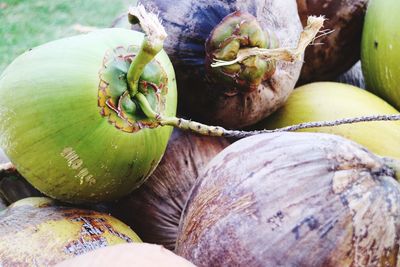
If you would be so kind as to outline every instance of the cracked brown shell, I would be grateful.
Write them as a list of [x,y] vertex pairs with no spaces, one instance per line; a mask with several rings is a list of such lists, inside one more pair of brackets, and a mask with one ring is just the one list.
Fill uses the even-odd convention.
[[184,204],[196,179],[203,168],[210,160],[222,150],[230,144],[225,138],[208,137],[197,135],[192,133],[174,129],[163,158],[154,172],[143,185],[128,196],[122,199],[112,206],[111,213],[129,225],[141,238],[144,242],[160,244],[169,249],[174,250],[179,223]]
[[241,92],[233,95],[225,92],[235,91],[234,88],[226,88],[207,79],[205,64],[205,43],[215,26],[219,24],[223,18],[235,11],[248,12],[256,18],[262,29],[275,34],[281,47],[295,47],[302,29],[298,14],[295,0],[278,1],[274,0],[222,0],[218,1],[200,0],[176,0],[172,3],[164,0],[143,0],[142,3],[150,10],[157,10],[168,35],[164,47],[172,62],[176,73],[178,87],[178,110],[181,115],[210,124],[219,125],[230,128],[240,128],[256,123],[278,109],[285,101],[292,91],[299,76],[302,62],[292,63],[278,62],[276,70],[273,76],[259,85],[256,90],[249,92]]
[[118,220],[106,214],[93,211],[70,207],[60,206],[48,198],[27,198],[16,202],[0,213],[0,266],[4,267],[13,266],[50,266],[62,261],[99,248],[121,243],[140,242],[138,236],[127,226]]
[[297,0],[299,15],[304,26],[307,21],[307,16],[314,15],[324,15],[327,19],[324,24],[324,30],[333,30],[333,32],[316,40],[315,43],[321,43],[321,45],[310,46],[306,49],[303,67],[300,75],[299,84],[303,84],[316,81],[324,81],[336,79],[341,74],[345,72],[353,66],[360,58],[361,37],[364,19],[367,6],[369,0]]
[[208,164],[203,175],[199,177],[188,200],[182,218],[175,252],[199,266],[334,266],[399,266],[400,230],[400,186],[394,178],[396,174],[386,161],[353,142],[338,136],[313,133],[275,133],[242,139],[224,150]]

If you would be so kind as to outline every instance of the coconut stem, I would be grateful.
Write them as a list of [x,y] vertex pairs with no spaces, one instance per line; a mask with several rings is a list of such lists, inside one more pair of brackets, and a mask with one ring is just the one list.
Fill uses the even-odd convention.
[[134,58],[129,68],[127,75],[130,96],[134,97],[138,91],[139,80],[147,64],[152,61],[157,54],[161,51],[163,47],[163,43],[167,35],[163,27],[159,21],[157,16],[151,13],[147,13],[142,4],[136,7],[132,7],[129,11],[130,21],[139,23],[141,27],[145,34],[143,42],[138,53]]
[[286,61],[293,62],[300,59],[306,48],[316,37],[319,31],[322,27],[325,19],[321,16],[318,17],[314,16],[310,16],[308,19],[307,24],[301,34],[296,48],[279,48],[271,49],[255,48],[241,49],[238,53],[236,59],[231,61],[226,61],[215,59],[211,66],[214,67],[219,67],[226,66],[241,62],[248,58],[252,56],[258,56],[265,60],[281,60]]
[[310,122],[298,124],[272,130],[241,131],[239,130],[228,130],[218,126],[210,126],[196,122],[179,118],[162,118],[160,115],[159,119],[160,125],[167,125],[172,126],[186,130],[190,130],[199,134],[205,135],[216,136],[221,136],[239,138],[243,138],[259,134],[267,133],[282,132],[294,131],[311,128],[330,127],[336,126],[344,124],[350,124],[362,122],[383,121],[395,121],[400,120],[400,114],[393,115],[377,115],[357,117],[340,119],[332,121],[326,121]]
[[382,121],[396,121],[400,120],[400,114],[395,114],[393,115],[377,115],[365,116],[349,118],[345,118],[331,121],[327,121],[307,122],[289,126],[275,129],[271,130],[244,131],[227,130],[224,134],[224,136],[229,137],[242,138],[259,134],[265,133],[284,132],[295,131],[303,129],[315,128],[328,127],[332,127],[341,125],[346,124],[350,124],[363,122]]
[[150,119],[158,120],[160,117],[161,116],[152,109],[150,104],[147,99],[142,93],[138,92],[137,93],[135,96],[135,98],[144,114]]
[[211,126],[207,125],[197,122],[181,118],[171,117],[169,118],[160,118],[159,122],[161,126],[165,126],[166,125],[176,127],[185,130],[189,130],[196,133],[203,135],[212,136],[225,136],[228,130],[218,126]]
[[146,65],[153,59],[155,55],[150,53],[146,53],[146,47],[148,44],[148,40],[145,38],[139,52],[135,57],[130,66],[127,74],[127,78],[129,87],[129,93],[131,97],[134,97],[138,91],[139,80],[141,76]]
[[400,114],[386,115],[376,115],[346,118],[330,121],[307,122],[271,130],[239,131],[241,130],[228,130],[218,126],[211,126],[182,118],[170,117],[164,117],[152,109],[146,97],[142,93],[137,93],[136,98],[141,108],[148,118],[153,119],[158,122],[162,126],[171,126],[186,130],[190,130],[199,134],[213,136],[221,136],[238,138],[242,138],[264,133],[285,132],[311,128],[329,127],[338,126],[344,124],[350,124],[363,122],[382,121],[400,121]]

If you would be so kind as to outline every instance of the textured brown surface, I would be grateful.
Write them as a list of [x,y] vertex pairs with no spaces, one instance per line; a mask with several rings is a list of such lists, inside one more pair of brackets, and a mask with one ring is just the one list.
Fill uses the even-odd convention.
[[190,196],[181,221],[176,250],[178,254],[192,261],[199,266],[380,266],[397,266],[400,241],[399,205],[400,197],[400,186],[393,178],[395,174],[382,159],[367,151],[362,147],[343,138],[332,135],[309,133],[282,133],[256,136],[238,141],[223,151],[207,165],[204,175],[198,179]]
[[201,136],[175,129],[170,140],[165,155],[154,172],[142,186],[127,197],[119,201],[113,207],[112,214],[131,226],[144,242],[160,244],[169,249],[173,250],[175,246],[177,231],[182,210],[190,191],[197,177],[206,163],[208,163],[216,154],[229,145],[228,141],[223,138],[209,137]]
[[160,11],[160,16],[168,34],[164,47],[173,62],[177,77],[179,98],[178,105],[181,114],[200,121],[232,128],[242,127],[253,124],[270,114],[282,105],[292,90],[298,78],[302,62],[292,63],[279,62],[275,73],[271,79],[260,84],[255,91],[230,95],[224,93],[228,91],[238,91],[233,88],[223,88],[219,85],[208,81],[205,72],[204,64],[205,54],[204,47],[206,40],[213,29],[226,15],[238,10],[249,13],[255,16],[263,29],[274,33],[282,47],[294,47],[297,43],[301,29],[301,24],[297,12],[295,0],[278,1],[270,0],[213,1],[181,0],[176,1],[172,4],[163,0],[142,1],[147,8]]
[[298,84],[302,84],[315,81],[325,81],[335,79],[339,75],[349,69],[360,59],[360,52],[362,28],[368,0],[297,0],[299,14],[303,24],[306,25],[307,16],[312,15],[324,15],[327,19],[324,25],[324,29],[335,30],[332,33],[316,40],[316,43],[322,43],[322,45],[309,46],[306,50],[303,66]]
[[68,207],[57,206],[50,200],[46,198],[30,198],[16,202],[0,214],[0,266],[46,266],[53,265],[63,260],[68,259],[89,251],[114,244],[132,242],[137,242],[138,238],[130,228],[114,218],[108,215],[88,210],[79,209]]

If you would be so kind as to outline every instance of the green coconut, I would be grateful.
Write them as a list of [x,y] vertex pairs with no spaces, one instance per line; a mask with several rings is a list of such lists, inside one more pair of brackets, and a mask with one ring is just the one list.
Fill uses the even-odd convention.
[[[160,33],[149,30],[147,36],[140,32],[115,28],[99,30],[91,33],[58,40],[31,49],[14,60],[0,76],[0,145],[21,174],[38,189],[47,195],[57,199],[69,202],[90,202],[112,200],[127,194],[140,185],[152,172],[162,157],[173,127],[156,127],[160,124],[146,115],[146,109],[150,108],[167,117],[175,116],[177,96],[174,70],[167,55],[162,49],[163,28]],[[151,27],[151,23],[144,21],[142,27]]]
[[400,7],[400,1],[396,0],[386,0],[384,1],[370,0],[367,10],[363,31],[361,55],[362,67],[366,82],[367,89],[380,96],[386,100],[398,109],[400,109],[400,67],[399,63],[400,59],[400,34],[399,30],[400,24],[400,18],[398,14]]

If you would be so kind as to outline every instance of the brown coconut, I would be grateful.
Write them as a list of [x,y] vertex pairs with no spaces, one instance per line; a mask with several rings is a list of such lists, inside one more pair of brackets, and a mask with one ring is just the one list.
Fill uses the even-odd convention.
[[359,145],[344,138],[333,135],[310,133],[277,133],[256,136],[240,140],[223,151],[208,164],[203,175],[198,178],[189,198],[181,220],[176,252],[198,266],[354,266],[398,266],[400,239],[400,187],[395,178],[400,178],[400,162],[378,157]]
[[324,28],[327,32],[332,31],[328,34],[323,36],[315,41],[316,45],[310,46],[306,49],[303,66],[300,75],[299,84],[303,84],[316,81],[324,81],[336,79],[341,74],[345,72],[353,66],[360,58],[361,37],[365,13],[367,8],[368,0],[297,0],[299,15],[304,26],[307,21],[307,17],[311,15],[324,15],[327,19],[324,24]]

